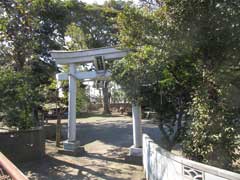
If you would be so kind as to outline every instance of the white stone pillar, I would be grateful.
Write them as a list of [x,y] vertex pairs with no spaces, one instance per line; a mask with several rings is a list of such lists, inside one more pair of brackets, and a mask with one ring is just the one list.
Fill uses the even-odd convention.
[[59,98],[63,98],[64,96],[63,90],[61,86],[62,84],[62,82],[58,80],[57,79],[57,84],[58,96]]
[[69,84],[68,101],[68,140],[69,142],[73,142],[76,141],[76,94],[77,90],[76,83],[76,79],[74,75],[76,70],[75,64],[70,64],[69,67]]
[[[58,96],[59,98],[63,98],[64,96],[63,90],[61,86],[62,84],[62,83],[59,79],[57,75],[56,74],[56,79],[57,83],[56,86],[57,84]],[[57,66],[59,69],[62,68],[62,67],[63,66],[58,64]]]
[[132,111],[133,127],[133,148],[140,148],[142,145],[142,135],[141,118],[141,106],[136,104],[132,104]]

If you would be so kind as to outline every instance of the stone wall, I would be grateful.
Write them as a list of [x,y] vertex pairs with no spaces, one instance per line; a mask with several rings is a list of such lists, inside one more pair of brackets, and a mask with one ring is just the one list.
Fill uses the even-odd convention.
[[177,156],[165,150],[156,144],[150,139],[148,135],[144,134],[143,137],[143,164],[145,173],[148,180],[240,180],[240,174],[235,173],[204,164],[189,160],[179,156]]
[[23,162],[35,160],[40,159],[45,155],[45,134],[43,128],[39,128],[37,129],[22,131],[1,132],[0,135],[0,151],[8,158],[15,163],[18,162]]

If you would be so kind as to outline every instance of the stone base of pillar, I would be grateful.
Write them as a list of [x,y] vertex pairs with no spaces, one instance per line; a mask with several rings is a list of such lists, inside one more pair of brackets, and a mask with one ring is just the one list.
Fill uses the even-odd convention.
[[141,157],[142,155],[142,148],[137,148],[133,146],[132,145],[129,149],[129,154],[130,156],[134,156]]
[[137,165],[142,165],[142,148],[137,148],[133,146],[132,145],[129,149],[129,155],[125,156],[125,161],[130,164]]
[[63,142],[63,146],[64,150],[68,150],[73,151],[79,147],[80,146],[80,142],[78,141],[69,141],[67,140]]
[[68,141],[64,141],[63,144],[63,149],[59,149],[58,152],[62,154],[73,156],[82,156],[85,152],[85,150],[83,146],[80,146],[80,145],[79,141],[77,141],[71,142],[67,140]]

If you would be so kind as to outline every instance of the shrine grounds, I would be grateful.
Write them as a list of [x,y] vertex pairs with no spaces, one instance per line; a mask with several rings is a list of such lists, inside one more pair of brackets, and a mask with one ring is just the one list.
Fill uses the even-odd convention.
[[[91,117],[81,118],[77,119],[77,138],[85,148],[86,153],[80,157],[69,156],[58,153],[58,149],[56,148],[54,139],[46,139],[46,156],[40,161],[36,161],[17,165],[30,179],[57,180],[67,180],[65,179],[73,180],[77,179],[88,180],[144,180],[144,174],[142,166],[137,164],[133,161],[128,160],[129,147],[132,145],[132,121],[131,117],[114,114],[113,116],[105,117],[100,115],[96,115]],[[157,126],[153,124],[148,120],[142,120],[143,128],[143,132],[147,133],[152,138],[157,142],[159,142],[160,136],[159,130]],[[67,132],[67,121],[65,118],[62,122],[64,130],[63,137],[66,138]],[[48,125],[53,125],[57,122],[54,120],[49,120]]]

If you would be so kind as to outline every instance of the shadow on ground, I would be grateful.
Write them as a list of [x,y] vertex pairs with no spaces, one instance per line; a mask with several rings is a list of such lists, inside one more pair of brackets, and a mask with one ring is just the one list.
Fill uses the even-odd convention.
[[[103,142],[104,144],[108,144],[120,147],[129,147],[133,144],[132,125],[132,124],[125,121],[117,120],[113,121],[109,121],[106,123],[86,123],[78,124],[77,127],[77,139],[80,140],[81,145],[85,145],[97,140]],[[159,142],[160,140],[160,132],[158,128],[154,125],[143,124],[143,133],[147,133],[155,142]],[[67,139],[67,127],[64,127],[62,131],[63,139]]]
[[98,112],[80,112],[82,113],[77,113],[77,118],[83,118],[94,117],[92,116],[97,117],[123,117],[123,115],[119,114],[105,114]]
[[[78,180],[98,180],[102,179],[109,180],[143,180],[142,176],[138,176],[137,178],[132,178],[132,175],[137,172],[141,174],[142,168],[139,166],[132,165],[127,163],[124,159],[127,156],[128,152],[126,148],[118,148],[109,150],[105,153],[101,154],[97,153],[88,153],[83,157],[72,157],[59,154],[55,152],[49,153],[40,161],[25,163],[20,165],[22,171],[30,177],[30,179],[53,180]],[[49,145],[53,147],[53,144]]]
[[[99,180],[103,179],[110,180],[140,180],[144,178],[142,167],[131,164],[125,158],[128,154],[129,150],[128,148],[133,144],[132,131],[132,124],[130,119],[125,120],[118,117],[108,119],[100,117],[99,119],[94,121],[90,120],[81,121],[77,125],[77,138],[88,150],[84,157],[73,157],[64,155],[57,153],[54,141],[47,140],[46,146],[48,151],[44,159],[38,162],[26,163],[19,165],[20,169],[32,179],[53,180],[78,180]],[[147,133],[150,137],[159,141],[160,134],[158,129],[155,125],[151,125],[147,122],[143,121],[143,132]],[[63,126],[62,133],[65,138],[67,137],[67,125]]]
[[[28,163],[24,164],[21,169],[25,170],[25,173],[31,173],[31,179],[52,180],[83,180],[92,179],[91,175],[92,176],[98,177],[103,179],[112,180],[119,180],[122,178],[117,178],[119,172],[114,169],[114,170],[110,173],[114,175],[110,176],[106,175],[106,171],[110,171],[112,169],[107,168],[107,169],[103,167],[95,171],[91,169],[87,166],[82,166],[71,163],[54,158],[50,156],[46,156],[43,160],[38,162],[36,166],[36,162]],[[28,168],[31,167],[31,169]]]

